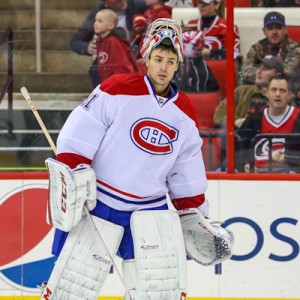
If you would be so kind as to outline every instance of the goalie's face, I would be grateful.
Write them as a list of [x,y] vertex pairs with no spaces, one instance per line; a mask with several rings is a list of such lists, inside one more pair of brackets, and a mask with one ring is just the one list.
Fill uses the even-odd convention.
[[159,48],[155,48],[146,60],[146,64],[148,68],[148,75],[157,93],[163,93],[166,89],[173,77],[178,68],[178,55],[169,49]]

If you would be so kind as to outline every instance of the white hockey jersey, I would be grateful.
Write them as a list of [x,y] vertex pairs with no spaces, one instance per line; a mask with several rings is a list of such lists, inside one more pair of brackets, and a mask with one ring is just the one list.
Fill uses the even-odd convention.
[[171,97],[167,99],[156,96],[150,80],[145,76],[119,74],[112,76],[93,91],[87,99],[70,114],[59,135],[57,142],[57,154],[68,153],[80,155],[92,161],[91,165],[95,171],[97,179],[97,198],[105,204],[117,210],[130,211],[161,206],[166,203],[166,195],[168,192],[171,200],[197,196],[203,194],[208,186],[201,151],[202,142],[195,122],[196,118],[194,109],[186,95],[177,91],[177,87],[172,84]]

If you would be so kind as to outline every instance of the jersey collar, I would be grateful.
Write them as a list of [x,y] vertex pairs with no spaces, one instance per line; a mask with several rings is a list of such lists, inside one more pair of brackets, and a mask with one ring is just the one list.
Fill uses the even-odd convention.
[[147,74],[144,78],[144,80],[147,86],[149,93],[152,97],[155,102],[161,107],[165,106],[167,103],[174,102],[178,97],[178,89],[176,85],[174,83],[170,82],[170,88],[169,97],[166,97],[157,95],[152,83]]

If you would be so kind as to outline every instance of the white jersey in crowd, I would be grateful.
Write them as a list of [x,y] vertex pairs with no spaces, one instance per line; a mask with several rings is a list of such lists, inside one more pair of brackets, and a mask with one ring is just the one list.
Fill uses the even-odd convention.
[[172,85],[170,98],[164,98],[156,96],[152,85],[147,76],[121,74],[112,76],[93,91],[90,96],[73,111],[60,132],[57,142],[57,154],[64,153],[72,153],[80,155],[92,161],[92,166],[95,171],[97,179],[97,199],[109,206],[118,210],[130,211],[161,206],[166,203],[166,193],[173,200],[184,202],[186,197],[192,197],[204,194],[207,186],[207,181],[201,151],[202,142],[195,122],[196,116],[195,111],[187,96],[177,91],[177,87]]

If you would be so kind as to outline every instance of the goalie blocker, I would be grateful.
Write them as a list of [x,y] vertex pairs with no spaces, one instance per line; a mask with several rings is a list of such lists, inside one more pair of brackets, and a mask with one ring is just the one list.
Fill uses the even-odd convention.
[[48,214],[48,223],[56,228],[68,233],[72,228],[78,224],[82,217],[83,213],[83,206],[86,205],[89,210],[95,209],[96,203],[96,178],[94,170],[89,165],[81,164],[74,169],[72,169],[68,166],[52,158],[48,158],[45,162],[49,175],[49,191]]

